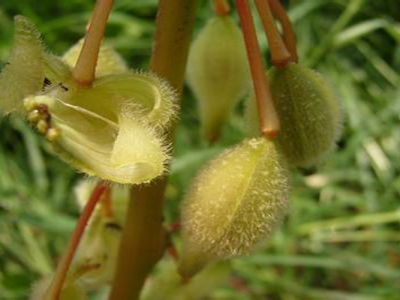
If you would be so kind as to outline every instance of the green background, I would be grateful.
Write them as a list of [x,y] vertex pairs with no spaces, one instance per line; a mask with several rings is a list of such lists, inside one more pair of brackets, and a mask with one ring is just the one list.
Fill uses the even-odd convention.
[[[400,176],[400,4],[398,0],[293,0],[286,3],[297,34],[301,63],[317,69],[329,79],[342,101],[345,114],[343,134],[336,151],[325,163],[314,169],[304,169],[292,173],[292,192],[290,212],[280,230],[276,232],[261,250],[250,256],[232,261],[232,279],[212,294],[209,299],[347,299],[351,300],[400,299]],[[33,281],[52,271],[79,214],[72,190],[80,175],[53,156],[47,143],[20,118],[0,118],[0,299],[27,299],[29,287]],[[4,64],[9,54],[12,43],[13,15],[21,14],[31,19],[38,27],[49,50],[60,55],[82,36],[94,1],[62,0],[19,1],[3,0],[0,4],[0,65]],[[225,127],[222,140],[210,147],[200,138],[195,100],[185,88],[181,118],[177,133],[174,160],[167,195],[169,200],[166,215],[168,223],[175,220],[180,199],[191,179],[201,165],[225,147],[240,141],[245,135],[245,125],[242,116],[243,105],[239,106]],[[130,67],[137,69],[147,69],[150,54],[157,0],[117,0],[107,31],[107,39],[126,59]],[[209,3],[201,0],[195,31],[197,32],[212,14]],[[267,58],[265,38],[258,21],[260,42]]]

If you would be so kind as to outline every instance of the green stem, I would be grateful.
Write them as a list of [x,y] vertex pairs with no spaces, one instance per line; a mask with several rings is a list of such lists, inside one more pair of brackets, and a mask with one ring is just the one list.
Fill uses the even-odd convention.
[[[163,226],[164,193],[168,177],[164,177],[148,185],[134,186],[131,191],[131,200],[128,208],[127,219],[122,237],[116,273],[111,294],[109,300],[133,300],[138,299],[145,280],[152,269],[162,256],[166,248],[166,233]],[[155,44],[151,62],[151,68],[153,72],[166,79],[177,91],[181,92],[183,84],[187,58],[191,35],[194,24],[197,0],[160,0],[156,26]],[[174,129],[170,129],[169,137],[172,142]]]

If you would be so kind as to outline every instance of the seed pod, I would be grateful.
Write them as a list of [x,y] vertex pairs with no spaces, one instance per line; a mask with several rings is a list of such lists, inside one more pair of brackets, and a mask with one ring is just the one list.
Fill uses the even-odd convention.
[[[164,172],[166,162],[169,158],[168,147],[165,143],[161,128],[167,126],[176,113],[175,94],[171,87],[162,80],[150,74],[125,73],[105,76],[96,79],[91,88],[82,88],[78,86],[71,80],[50,86],[43,95],[25,98],[25,105],[28,115],[32,115],[33,124],[53,145],[56,152],[65,160],[81,172],[119,183],[125,183],[136,184],[150,181]],[[40,119],[36,118],[39,111]]]
[[198,100],[198,104],[203,135],[208,141],[212,142],[218,138],[222,124],[240,98],[243,97],[250,84],[250,78],[245,47],[242,36],[239,29],[230,16],[216,16],[207,23],[207,24],[201,31],[192,45],[189,54],[187,75],[188,83]]
[[[273,68],[270,74],[270,79],[271,91],[280,120],[281,128],[277,141],[288,162],[294,166],[303,167],[309,167],[321,161],[333,149],[341,131],[342,117],[341,106],[333,89],[320,74],[312,70],[297,64],[290,64],[283,68]],[[253,123],[256,118],[255,106],[251,103],[255,100],[251,98],[248,107],[247,118],[249,123]]]
[[40,38],[40,34],[29,20],[21,16],[16,16],[14,20],[15,24],[14,44],[11,53],[10,58],[0,74],[0,107],[1,113],[7,114],[16,111],[23,111],[22,100],[27,96],[35,94],[41,90],[45,76],[44,73],[43,58],[42,54],[43,48]]
[[[66,284],[64,288],[62,289],[61,294],[59,300],[86,300],[87,298],[86,293],[82,287],[79,284],[73,283],[71,284]],[[46,293],[51,283],[52,277],[48,276],[41,279],[33,284],[31,290],[29,300],[46,300]]]
[[288,181],[285,167],[273,143],[261,137],[259,138],[246,140],[237,146],[224,152],[208,163],[195,180],[189,191],[183,204],[182,213],[182,252],[179,270],[183,276],[192,276],[206,264],[211,261],[222,260],[248,253],[274,229],[286,212],[288,193]]

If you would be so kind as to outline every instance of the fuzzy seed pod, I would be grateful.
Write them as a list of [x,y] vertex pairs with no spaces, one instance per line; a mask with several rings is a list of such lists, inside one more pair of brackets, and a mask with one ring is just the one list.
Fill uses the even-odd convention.
[[203,135],[207,140],[211,142],[217,139],[222,125],[234,106],[241,97],[243,97],[249,86],[250,82],[250,78],[246,52],[242,36],[239,29],[230,16],[216,16],[207,23],[207,24],[201,31],[192,45],[189,54],[187,75],[188,83],[198,100],[198,104]]
[[288,193],[288,180],[284,164],[274,146],[273,142],[262,137],[246,140],[232,149],[227,150],[208,163],[195,180],[189,191],[183,204],[182,213],[182,227],[183,231],[182,246],[182,252],[179,270],[183,276],[192,276],[206,264],[211,261],[222,260],[248,253],[274,229],[286,212]]
[[45,76],[43,62],[43,49],[39,33],[31,22],[27,19],[21,16],[16,16],[14,20],[15,26],[14,43],[9,60],[0,74],[0,109],[1,113],[6,114],[16,111],[23,111],[22,99],[27,96],[35,94],[41,90]]
[[[299,167],[308,167],[316,164],[321,161],[325,156],[333,150],[336,142],[340,135],[342,125],[342,113],[340,103],[333,89],[320,74],[312,70],[297,64],[290,64],[283,68],[273,68],[270,73],[270,83],[272,96],[278,113],[281,125],[281,129],[277,139],[279,145],[288,162],[293,165]],[[257,120],[254,102],[254,99],[250,99],[247,115],[248,123],[253,123]],[[254,129],[254,125],[250,125]]]

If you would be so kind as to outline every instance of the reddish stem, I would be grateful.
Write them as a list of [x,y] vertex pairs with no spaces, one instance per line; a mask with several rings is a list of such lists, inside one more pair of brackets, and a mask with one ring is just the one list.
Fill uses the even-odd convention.
[[73,76],[78,85],[83,86],[91,86],[95,78],[95,72],[99,53],[101,44],[104,34],[108,18],[112,8],[113,0],[97,0],[91,20],[85,36],[84,43],[77,62],[73,71]]
[[87,224],[94,210],[102,195],[109,187],[106,186],[104,182],[100,181],[95,188],[92,193],[90,198],[85,206],[84,210],[82,212],[68,245],[67,250],[61,261],[58,266],[53,280],[46,295],[46,299],[51,300],[58,300],[60,297],[64,282],[68,272],[69,268],[74,256]]
[[278,66],[284,66],[291,60],[291,56],[286,47],[279,32],[271,11],[268,0],[255,0],[256,6],[260,16],[267,37],[268,43],[271,53],[271,58],[273,65]]
[[298,61],[298,55],[296,45],[296,36],[294,31],[293,26],[284,8],[279,0],[268,0],[271,10],[274,15],[280,22],[282,26],[284,42],[290,54],[290,61],[297,63]]
[[112,218],[114,215],[114,213],[112,205],[111,192],[112,192],[111,187],[110,187],[105,190],[102,202],[101,203],[101,208],[102,216],[106,218]]
[[227,0],[214,0],[214,11],[216,15],[221,16],[228,15],[230,12],[230,8],[229,4]]
[[274,138],[278,134],[280,127],[279,120],[272,99],[267,76],[264,70],[260,47],[259,47],[255,29],[253,23],[251,11],[249,6],[247,0],[236,0],[236,4],[240,20],[245,42],[251,72],[257,101],[258,112],[259,116],[260,130],[262,134],[270,138]]

